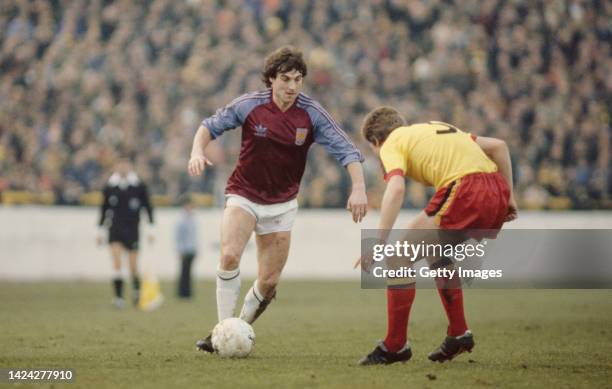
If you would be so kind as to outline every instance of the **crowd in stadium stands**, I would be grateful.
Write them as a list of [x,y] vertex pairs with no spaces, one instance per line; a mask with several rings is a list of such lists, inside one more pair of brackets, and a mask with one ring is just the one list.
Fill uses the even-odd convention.
[[[189,179],[186,168],[193,135],[201,120],[240,94],[264,88],[259,76],[265,54],[282,45],[292,44],[303,50],[309,66],[305,92],[319,100],[366,153],[365,167],[369,186],[382,185],[381,168],[360,138],[359,129],[365,113],[379,105],[395,105],[413,122],[444,120],[475,134],[500,137],[508,141],[513,159],[517,197],[524,208],[611,208],[612,174],[610,163],[612,88],[612,2],[601,0],[532,1],[518,0],[348,0],[320,1],[296,0],[151,0],[25,0],[0,2],[0,191],[53,192],[56,204],[77,204],[85,193],[101,189],[118,154],[130,154],[140,175],[148,182],[153,193],[176,197],[187,191],[211,192],[219,199],[240,147],[240,131],[230,131],[211,147],[209,154],[215,165],[203,179]],[[309,164],[302,184],[301,207],[342,207],[347,197],[348,176],[319,145],[311,150]],[[405,205],[423,206],[431,192],[412,183]]]

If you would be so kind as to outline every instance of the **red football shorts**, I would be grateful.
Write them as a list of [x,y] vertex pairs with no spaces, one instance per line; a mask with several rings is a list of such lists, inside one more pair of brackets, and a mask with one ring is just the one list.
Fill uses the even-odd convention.
[[[425,209],[427,215],[436,219],[436,223],[441,229],[460,230],[500,230],[503,224],[505,216],[507,215],[510,193],[508,185],[504,177],[500,172],[493,173],[476,173],[467,175],[438,190]],[[488,237],[495,237],[497,232],[483,234]]]

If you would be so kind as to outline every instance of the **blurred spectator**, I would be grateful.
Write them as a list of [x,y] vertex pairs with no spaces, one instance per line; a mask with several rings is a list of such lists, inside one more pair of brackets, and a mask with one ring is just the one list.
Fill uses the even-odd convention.
[[[213,178],[190,180],[185,169],[193,134],[200,120],[245,91],[264,87],[255,80],[266,52],[289,42],[300,47],[308,56],[310,71],[306,92],[321,102],[356,140],[363,115],[381,103],[396,106],[412,121],[447,120],[470,132],[507,139],[515,161],[517,198],[536,207],[555,207],[554,199],[567,198],[572,208],[610,208],[612,200],[612,171],[610,164],[612,85],[612,2],[599,0],[521,1],[481,0],[450,1],[434,0],[390,0],[314,2],[302,0],[249,1],[155,0],[149,2],[121,0],[25,0],[0,2],[0,190],[53,191],[57,203],[76,204],[84,193],[101,188],[118,150],[138,151],[137,167],[155,194],[177,195],[194,189],[218,194],[217,184],[225,181],[238,152],[236,139],[225,138],[217,153],[221,162],[212,170]],[[308,206],[340,206],[348,182],[343,172],[313,150],[301,202]],[[406,205],[421,207],[427,197],[421,189],[411,189]],[[381,184],[379,167],[369,163],[369,185]]]
[[177,223],[175,229],[175,238],[176,246],[180,259],[180,270],[177,285],[177,294],[179,298],[190,298],[192,295],[192,276],[191,270],[193,262],[197,254],[198,238],[198,231],[197,225],[193,211],[193,204],[188,196],[181,198],[181,203],[183,210]]

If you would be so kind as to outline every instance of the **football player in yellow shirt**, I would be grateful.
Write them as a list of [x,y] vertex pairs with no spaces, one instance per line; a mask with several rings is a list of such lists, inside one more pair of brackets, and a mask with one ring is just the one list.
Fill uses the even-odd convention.
[[[485,236],[494,238],[504,222],[517,219],[517,208],[512,191],[512,172],[509,151],[505,142],[496,138],[478,137],[462,131],[451,124],[440,122],[419,123],[407,126],[399,112],[392,107],[380,107],[367,114],[362,129],[362,134],[379,156],[385,172],[386,189],[382,199],[380,220],[378,227],[383,241],[387,239],[388,231],[392,229],[404,200],[406,176],[426,185],[435,187],[436,192],[425,209],[409,222],[405,229],[450,230],[479,230]],[[369,354],[360,361],[360,365],[388,364],[408,360],[412,354],[407,338],[408,317],[415,295],[414,280],[405,280],[404,284],[389,283],[387,290],[387,307],[388,325],[386,338]],[[433,361],[444,362],[465,351],[471,351],[474,346],[473,337],[467,326],[464,314],[462,289],[459,277],[436,277],[436,284],[449,321],[447,336],[439,348],[429,354],[428,358]],[[433,263],[429,257],[430,268],[453,267],[449,258],[442,258]],[[368,258],[360,258],[359,263],[368,268]]]

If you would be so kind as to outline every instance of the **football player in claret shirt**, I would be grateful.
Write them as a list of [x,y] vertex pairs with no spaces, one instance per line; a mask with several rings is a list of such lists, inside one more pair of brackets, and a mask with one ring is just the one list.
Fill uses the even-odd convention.
[[[400,211],[405,195],[405,176],[424,184],[435,187],[436,192],[425,209],[409,222],[405,229],[433,230],[440,244],[445,242],[442,237],[450,235],[463,237],[476,230],[495,235],[505,222],[513,220],[517,217],[517,207],[512,193],[512,173],[509,151],[504,141],[494,138],[478,137],[462,131],[450,124],[439,122],[420,123],[407,126],[398,111],[389,107],[380,107],[370,112],[365,119],[361,133],[379,156],[385,171],[386,189],[382,200],[379,226],[381,242],[386,241]],[[389,280],[387,290],[387,313],[388,325],[386,338],[369,354],[360,361],[360,365],[386,364],[409,360],[412,354],[407,338],[408,319],[415,292],[414,279]],[[465,351],[471,351],[474,346],[474,340],[464,317],[463,300],[460,277],[436,277],[436,285],[449,321],[446,337],[441,346],[428,355],[431,361],[445,362]],[[430,268],[452,268],[454,263],[448,258],[427,258]],[[360,258],[359,262],[367,270],[371,263],[371,258]]]
[[[256,235],[258,270],[257,278],[245,297],[239,317],[252,324],[275,296],[277,283],[288,257],[292,227],[298,206],[296,198],[306,162],[308,150],[313,143],[319,143],[346,168],[352,181],[352,191],[346,205],[356,223],[366,215],[367,202],[362,167],[363,156],[346,134],[319,103],[301,92],[307,69],[301,52],[291,47],[283,47],[270,54],[265,61],[261,79],[268,89],[242,95],[202,122],[195,136],[188,168],[190,175],[199,176],[209,162],[203,153],[209,142],[231,129],[242,126],[242,138],[239,159],[226,187],[226,201],[221,230],[221,253],[217,273],[217,312],[219,321],[233,316],[240,290],[240,259],[253,230]],[[201,351],[214,352],[209,335],[196,344]]]

